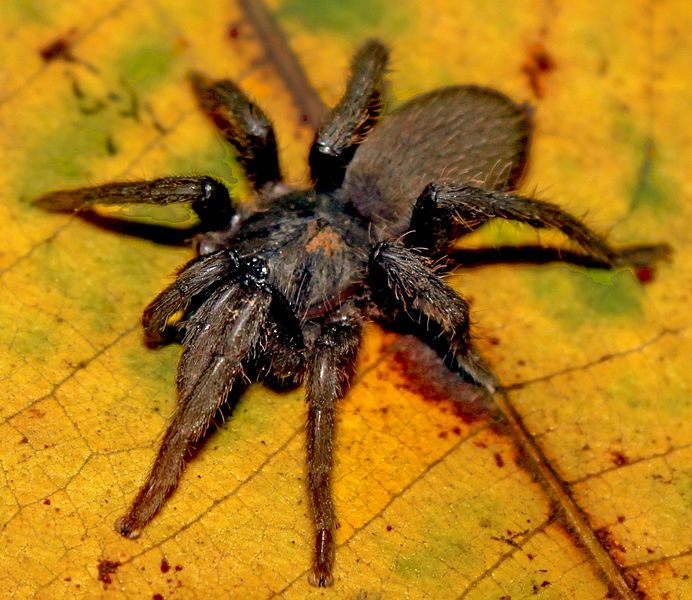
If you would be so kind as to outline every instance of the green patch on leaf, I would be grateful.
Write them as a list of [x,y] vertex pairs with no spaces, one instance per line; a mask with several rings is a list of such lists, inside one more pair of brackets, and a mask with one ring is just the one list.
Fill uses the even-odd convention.
[[651,213],[662,215],[671,211],[675,206],[675,196],[672,183],[665,175],[661,166],[661,159],[654,141],[650,135],[642,131],[628,114],[618,116],[614,121],[612,132],[613,140],[623,147],[623,150],[631,154],[632,162],[635,166],[635,171],[628,174],[625,184],[626,188],[625,192],[630,199],[630,213],[640,209],[646,209]]
[[[94,161],[108,156],[107,141],[115,125],[117,117],[112,111],[104,111],[85,118],[74,105],[69,107],[64,107],[58,112],[63,116],[46,127],[33,142],[31,151],[26,152],[26,160],[17,178],[17,193],[20,197],[31,199],[51,188],[83,185],[98,178],[92,171]],[[51,181],[60,183],[50,185]]]
[[166,172],[172,175],[204,175],[211,176],[223,182],[233,194],[239,185],[243,185],[245,176],[233,152],[228,145],[221,141],[220,137],[214,135],[213,141],[202,148],[190,148],[183,154],[175,154],[169,157],[166,167]]
[[657,212],[667,212],[673,208],[674,203],[670,184],[661,172],[660,163],[652,140],[647,139],[643,146],[642,156],[637,175],[630,196],[632,210],[644,207]]
[[7,22],[14,20],[20,22],[26,22],[42,24],[50,23],[53,17],[59,8],[59,3],[52,4],[44,2],[40,0],[21,0],[21,1],[0,2],[0,20]]
[[150,88],[161,82],[170,72],[174,66],[175,53],[170,41],[166,39],[158,40],[151,40],[147,39],[144,43],[126,48],[124,53],[117,62],[116,71],[121,73],[123,78],[142,91]]
[[299,23],[305,30],[327,30],[333,33],[358,35],[358,37],[384,31],[399,31],[408,24],[410,12],[405,5],[393,3],[383,0],[344,0],[337,2],[316,2],[312,0],[285,0],[278,11],[279,18],[291,19]]
[[575,289],[581,302],[587,307],[591,307],[596,316],[602,317],[621,316],[638,316],[641,312],[641,286],[630,271],[620,271],[614,272],[610,271],[588,270],[580,273],[575,273]]
[[610,406],[620,405],[632,419],[640,418],[644,422],[649,419],[652,411],[657,411],[684,422],[692,416],[692,409],[690,405],[688,387],[684,375],[677,379],[667,379],[665,388],[656,393],[649,386],[633,378],[629,374],[625,377],[618,378],[608,383],[607,394],[607,400]]
[[140,385],[146,385],[148,390],[160,392],[162,395],[169,394],[173,395],[175,387],[175,375],[180,357],[180,346],[170,345],[154,350],[148,349],[142,343],[142,346],[124,357],[126,367]]
[[625,271],[578,270],[567,267],[557,267],[553,269],[527,270],[526,275],[529,279],[536,298],[540,303],[544,312],[570,329],[577,328],[593,319],[604,319],[611,320],[615,318],[630,319],[639,317],[642,312],[641,287],[631,272]]
[[36,322],[26,323],[21,317],[12,324],[2,325],[7,328],[16,328],[16,333],[12,340],[12,352],[26,360],[31,360],[33,364],[46,364],[59,345],[58,340],[56,340],[56,330],[54,322]]

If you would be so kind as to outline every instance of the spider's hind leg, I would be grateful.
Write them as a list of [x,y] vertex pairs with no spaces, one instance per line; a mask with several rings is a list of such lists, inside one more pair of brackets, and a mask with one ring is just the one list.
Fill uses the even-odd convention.
[[615,248],[581,221],[554,204],[507,192],[492,191],[467,185],[429,184],[420,195],[413,209],[410,226],[414,233],[406,239],[409,245],[425,247],[435,253],[443,251],[449,243],[458,237],[473,230],[495,217],[524,223],[536,228],[553,228],[559,230],[569,239],[577,243],[588,259],[598,266],[609,268],[625,265],[636,266],[647,266],[668,256],[671,250],[666,244],[650,245],[635,245]]
[[445,355],[446,362],[454,371],[459,371],[463,378],[484,387],[492,393],[496,387],[496,379],[484,365],[473,349],[470,331],[469,304],[440,278],[430,261],[397,241],[378,243],[371,252],[369,272],[373,288],[379,295],[379,300],[389,308],[393,305],[399,314],[406,315],[423,330],[422,335],[427,343]]

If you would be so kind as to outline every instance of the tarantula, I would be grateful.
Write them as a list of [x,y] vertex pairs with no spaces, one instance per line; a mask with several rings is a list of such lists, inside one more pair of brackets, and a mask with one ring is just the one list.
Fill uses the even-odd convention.
[[495,218],[514,220],[537,228],[554,227],[580,246],[584,257],[601,268],[648,264],[665,253],[665,246],[641,246],[616,249],[574,217],[552,204],[512,193],[525,168],[531,131],[530,111],[494,90],[473,86],[450,86],[414,97],[380,121],[388,49],[378,41],[368,41],[355,53],[345,93],[316,133],[309,156],[313,188],[292,191],[282,180],[272,124],[232,81],[214,81],[196,72],[189,77],[199,104],[237,153],[237,157],[256,193],[253,207],[235,206],[225,185],[210,177],[168,177],[150,181],[114,183],[46,194],[37,201],[42,207],[59,211],[83,210],[94,204],[189,202],[201,221],[194,239],[197,257],[181,268],[175,281],[144,310],[143,325],[147,342],[153,346],[179,341],[184,347],[177,375],[178,405],[151,470],[128,512],[116,522],[117,532],[136,539],[177,485],[189,447],[203,436],[233,387],[249,380],[285,385],[305,383],[307,402],[307,482],[315,528],[315,548],[310,583],[317,586],[331,585],[337,522],[330,489],[336,404],[346,393],[360,341],[363,321],[374,320],[390,326],[407,323],[445,358],[447,366],[492,394],[496,380],[475,351],[469,330],[469,303],[443,281],[438,262],[455,240]]

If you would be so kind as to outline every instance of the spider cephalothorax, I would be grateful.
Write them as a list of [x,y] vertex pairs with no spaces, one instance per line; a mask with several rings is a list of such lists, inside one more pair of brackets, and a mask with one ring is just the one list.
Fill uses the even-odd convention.
[[471,347],[468,303],[442,280],[436,261],[456,239],[496,217],[559,230],[581,247],[582,258],[605,269],[624,264],[645,264],[666,253],[663,245],[615,249],[575,218],[554,205],[511,193],[524,171],[530,134],[528,111],[494,90],[470,86],[453,86],[417,96],[378,122],[383,105],[382,90],[388,51],[381,43],[371,40],[356,53],[345,94],[318,130],[309,156],[314,187],[294,192],[282,182],[274,133],[268,118],[232,83],[193,74],[190,81],[201,106],[234,149],[257,195],[252,210],[235,207],[225,186],[210,177],[173,177],[144,182],[112,183],[96,187],[49,193],[38,202],[51,210],[81,210],[93,203],[109,204],[190,202],[200,219],[195,240],[198,256],[181,269],[176,280],[144,310],[143,326],[150,345],[179,341],[184,347],[177,378],[179,403],[149,475],[128,512],[115,525],[122,535],[133,538],[152,519],[177,484],[189,446],[200,439],[234,387],[249,380],[305,385],[307,398],[307,480],[317,537],[310,583],[320,586],[331,584],[336,520],[330,490],[335,404],[347,391],[364,321],[376,320],[386,325],[407,323],[446,357],[446,363],[465,379],[493,392],[496,381]]

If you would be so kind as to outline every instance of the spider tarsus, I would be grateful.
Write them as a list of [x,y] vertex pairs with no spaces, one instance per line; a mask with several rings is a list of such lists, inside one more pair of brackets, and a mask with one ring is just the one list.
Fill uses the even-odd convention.
[[51,192],[43,195],[31,201],[32,205],[50,212],[64,212],[70,210],[76,210],[71,206],[69,204],[69,199],[63,191],[58,191],[56,192]]
[[613,266],[650,267],[655,267],[657,263],[668,261],[672,258],[672,247],[664,242],[660,244],[646,245],[636,245],[628,246],[618,249]]
[[[456,356],[456,360],[461,368],[464,375],[470,379],[475,384],[490,395],[494,394],[499,386],[499,380],[484,363],[481,357],[472,349],[459,350]],[[456,349],[452,346],[451,351]]]
[[332,532],[328,529],[322,529],[317,532],[316,536],[314,565],[312,573],[309,575],[308,580],[310,584],[316,587],[330,587],[333,583],[333,577],[331,573],[334,553],[334,546]]
[[127,515],[117,519],[115,522],[115,530],[124,537],[133,540],[139,538],[141,534],[141,528],[130,522],[131,518]]

